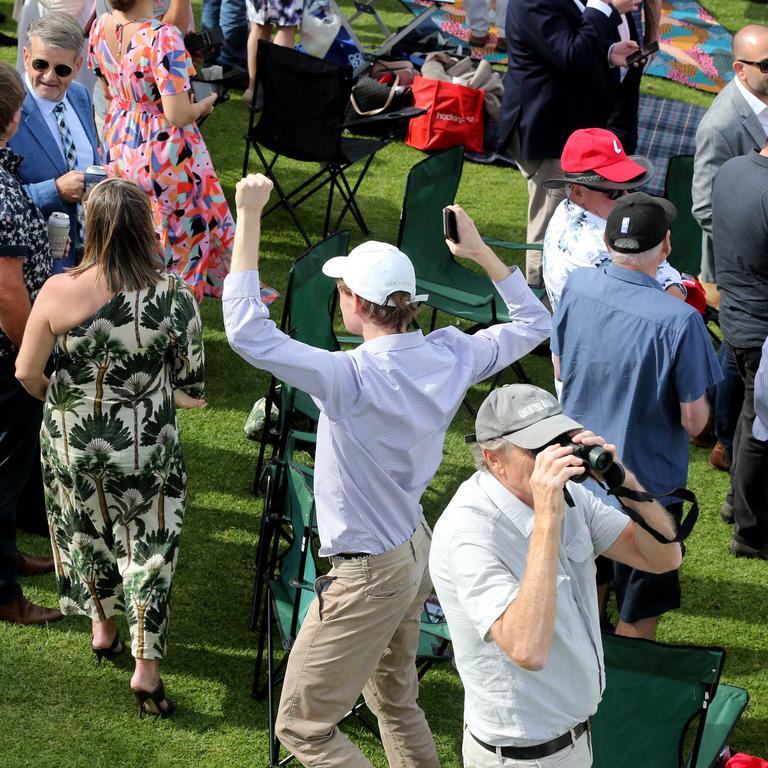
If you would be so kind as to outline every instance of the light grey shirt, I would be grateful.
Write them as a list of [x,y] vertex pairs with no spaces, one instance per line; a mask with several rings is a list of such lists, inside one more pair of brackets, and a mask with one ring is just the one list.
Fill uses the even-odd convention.
[[421,331],[389,335],[367,341],[351,351],[329,352],[295,341],[275,327],[261,301],[257,271],[229,274],[224,282],[223,305],[226,332],[232,348],[251,364],[310,394],[320,408],[315,465],[315,497],[322,556],[351,552],[383,553],[409,540],[422,516],[420,498],[440,464],[445,433],[469,386],[488,377],[522,357],[550,335],[550,315],[532,293],[518,269],[495,286],[508,307],[511,321],[469,334],[450,326],[424,336]]
[[489,473],[479,471],[462,484],[434,528],[430,557],[430,574],[448,623],[457,665],[465,690],[464,718],[471,733],[492,746],[522,746],[546,741],[561,735],[595,713],[604,687],[604,669],[595,580],[595,557],[611,546],[629,522],[625,515],[605,504],[579,484],[567,483],[576,507],[566,511],[561,533],[559,557],[555,627],[547,665],[538,672],[517,667],[489,635],[492,626],[515,598],[527,566],[529,545],[534,523],[534,512]]

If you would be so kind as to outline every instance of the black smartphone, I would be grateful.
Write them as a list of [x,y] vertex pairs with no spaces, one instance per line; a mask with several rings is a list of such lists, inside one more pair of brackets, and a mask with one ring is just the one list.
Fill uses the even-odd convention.
[[657,40],[645,47],[639,49],[628,56],[626,62],[628,67],[636,63],[644,60],[659,50],[659,44]]
[[443,229],[445,238],[455,243],[459,243],[459,236],[456,215],[454,211],[448,208],[443,208]]

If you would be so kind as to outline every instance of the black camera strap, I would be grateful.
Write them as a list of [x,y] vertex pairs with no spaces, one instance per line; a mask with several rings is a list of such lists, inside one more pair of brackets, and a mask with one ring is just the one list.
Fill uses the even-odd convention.
[[[633,521],[661,543],[683,542],[690,534],[698,518],[699,510],[698,503],[695,495],[691,490],[684,488],[677,488],[664,494],[655,495],[644,491],[639,491],[620,485],[612,488],[606,488],[608,494],[616,497],[625,512]],[[639,502],[653,502],[659,495],[675,497],[685,502],[690,502],[691,506],[688,512],[681,520],[679,524],[675,522],[677,533],[674,539],[670,540],[647,523],[639,513],[622,502],[622,498],[630,499]]]

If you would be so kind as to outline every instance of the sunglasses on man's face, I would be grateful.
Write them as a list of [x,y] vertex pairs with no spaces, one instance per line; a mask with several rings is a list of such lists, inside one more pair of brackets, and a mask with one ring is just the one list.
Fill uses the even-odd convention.
[[31,65],[34,70],[38,72],[44,72],[52,67],[56,75],[61,78],[69,77],[72,73],[74,69],[70,66],[65,64],[59,64],[51,65],[47,60],[41,59],[33,59]]
[[760,61],[753,61],[743,60],[739,59],[738,61],[741,63],[757,67],[762,74],[768,74],[768,58]]
[[611,200],[613,201],[617,200],[626,194],[629,190],[615,189],[602,189],[585,185],[581,185],[585,188],[594,191],[599,192],[605,195]]

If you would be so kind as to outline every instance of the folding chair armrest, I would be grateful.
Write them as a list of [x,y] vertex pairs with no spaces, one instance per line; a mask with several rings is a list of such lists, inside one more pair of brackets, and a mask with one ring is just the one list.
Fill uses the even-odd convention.
[[364,116],[345,122],[342,127],[353,132],[357,128],[365,128],[376,127],[400,120],[413,118],[425,114],[427,110],[423,108],[415,107],[404,107],[403,109],[392,112],[377,114],[379,115]]
[[353,335],[337,335],[337,339],[340,344],[345,344],[357,346],[363,342],[363,338],[359,336]]
[[298,588],[307,591],[314,591],[314,583],[306,581],[295,578],[291,578],[289,581],[290,586],[294,588]]
[[500,240],[488,237],[483,237],[482,239],[486,244],[509,250],[543,250],[543,245],[540,243],[522,243]]
[[435,283],[417,278],[417,289],[439,297],[459,302],[470,307],[482,307],[492,303],[495,299],[493,294],[480,296],[451,287]]

